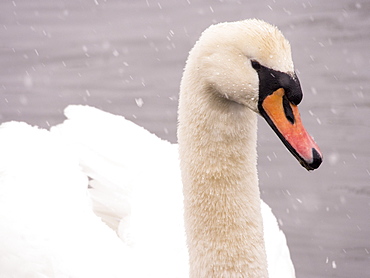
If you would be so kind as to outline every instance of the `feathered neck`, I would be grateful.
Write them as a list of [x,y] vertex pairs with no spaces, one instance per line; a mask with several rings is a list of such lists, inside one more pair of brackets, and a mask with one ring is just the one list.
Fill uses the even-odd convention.
[[196,63],[189,58],[181,84],[180,92],[178,137],[184,197],[184,211],[190,267],[190,277],[194,278],[227,277],[268,277],[263,232],[256,162],[257,119],[255,113],[244,106],[228,100],[222,97],[210,87],[203,83],[197,73]]

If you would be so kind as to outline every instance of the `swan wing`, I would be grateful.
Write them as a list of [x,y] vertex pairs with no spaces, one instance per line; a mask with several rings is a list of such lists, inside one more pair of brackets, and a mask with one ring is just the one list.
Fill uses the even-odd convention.
[[0,130],[0,267],[0,277],[124,277],[127,267],[123,267],[125,262],[130,263],[123,242],[92,212],[90,201],[87,194],[87,177],[80,169],[78,157],[60,140],[48,131],[32,127],[24,123],[10,122],[1,125]]
[[282,277],[287,278],[295,278],[295,270],[290,256],[290,252],[287,243],[285,235],[280,229],[276,218],[272,212],[271,208],[261,199],[261,208],[263,219],[264,233],[264,237],[266,249],[268,266],[269,278],[278,278]]
[[127,120],[123,117],[110,114],[92,107],[73,105],[66,108],[65,113],[67,120],[59,126],[53,128],[52,132],[67,142],[78,154],[83,171],[89,176],[90,193],[93,203],[94,210],[121,238],[131,249],[134,261],[145,262],[147,267],[138,266],[138,272],[142,272],[142,277],[153,276],[153,273],[161,273],[161,277],[187,277],[187,264],[188,258],[183,223],[183,197],[177,151],[177,146],[160,139],[143,128]]

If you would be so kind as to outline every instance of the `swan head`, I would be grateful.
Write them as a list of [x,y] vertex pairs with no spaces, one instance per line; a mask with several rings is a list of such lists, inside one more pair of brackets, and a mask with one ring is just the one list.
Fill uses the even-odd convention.
[[258,19],[252,19],[236,22],[215,24],[205,30],[201,37],[192,50],[188,62],[196,61],[196,74],[208,93],[216,97],[245,106],[259,114],[264,118],[289,150],[308,171],[318,168],[322,161],[322,156],[318,146],[306,131],[302,124],[297,106],[301,101],[303,96],[299,80],[295,73],[292,58],[290,44],[276,27]]

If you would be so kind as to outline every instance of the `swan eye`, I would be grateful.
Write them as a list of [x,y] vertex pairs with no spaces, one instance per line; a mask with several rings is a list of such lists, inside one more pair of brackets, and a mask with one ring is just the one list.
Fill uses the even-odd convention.
[[252,66],[255,70],[259,70],[261,68],[261,64],[255,60],[251,60],[251,64]]

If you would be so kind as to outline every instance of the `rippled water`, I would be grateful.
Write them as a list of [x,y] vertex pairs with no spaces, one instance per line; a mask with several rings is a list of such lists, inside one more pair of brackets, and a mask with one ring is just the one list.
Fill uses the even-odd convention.
[[305,95],[304,100],[300,107],[304,123],[319,144],[325,156],[323,165],[319,170],[309,173],[299,166],[264,122],[260,120],[259,137],[259,171],[262,196],[273,209],[287,237],[298,277],[369,277],[370,269],[370,102],[370,86],[370,1],[333,0],[291,1],[286,0],[238,1],[151,0],[133,1],[103,0],[58,1],[36,0],[13,0],[0,2],[0,121],[21,120],[44,127],[61,122],[63,109],[67,104],[77,103],[93,105],[114,113],[123,115],[165,139],[176,142],[176,114],[179,83],[187,53],[203,30],[212,23],[256,17],[277,25],[291,42],[295,64]]

